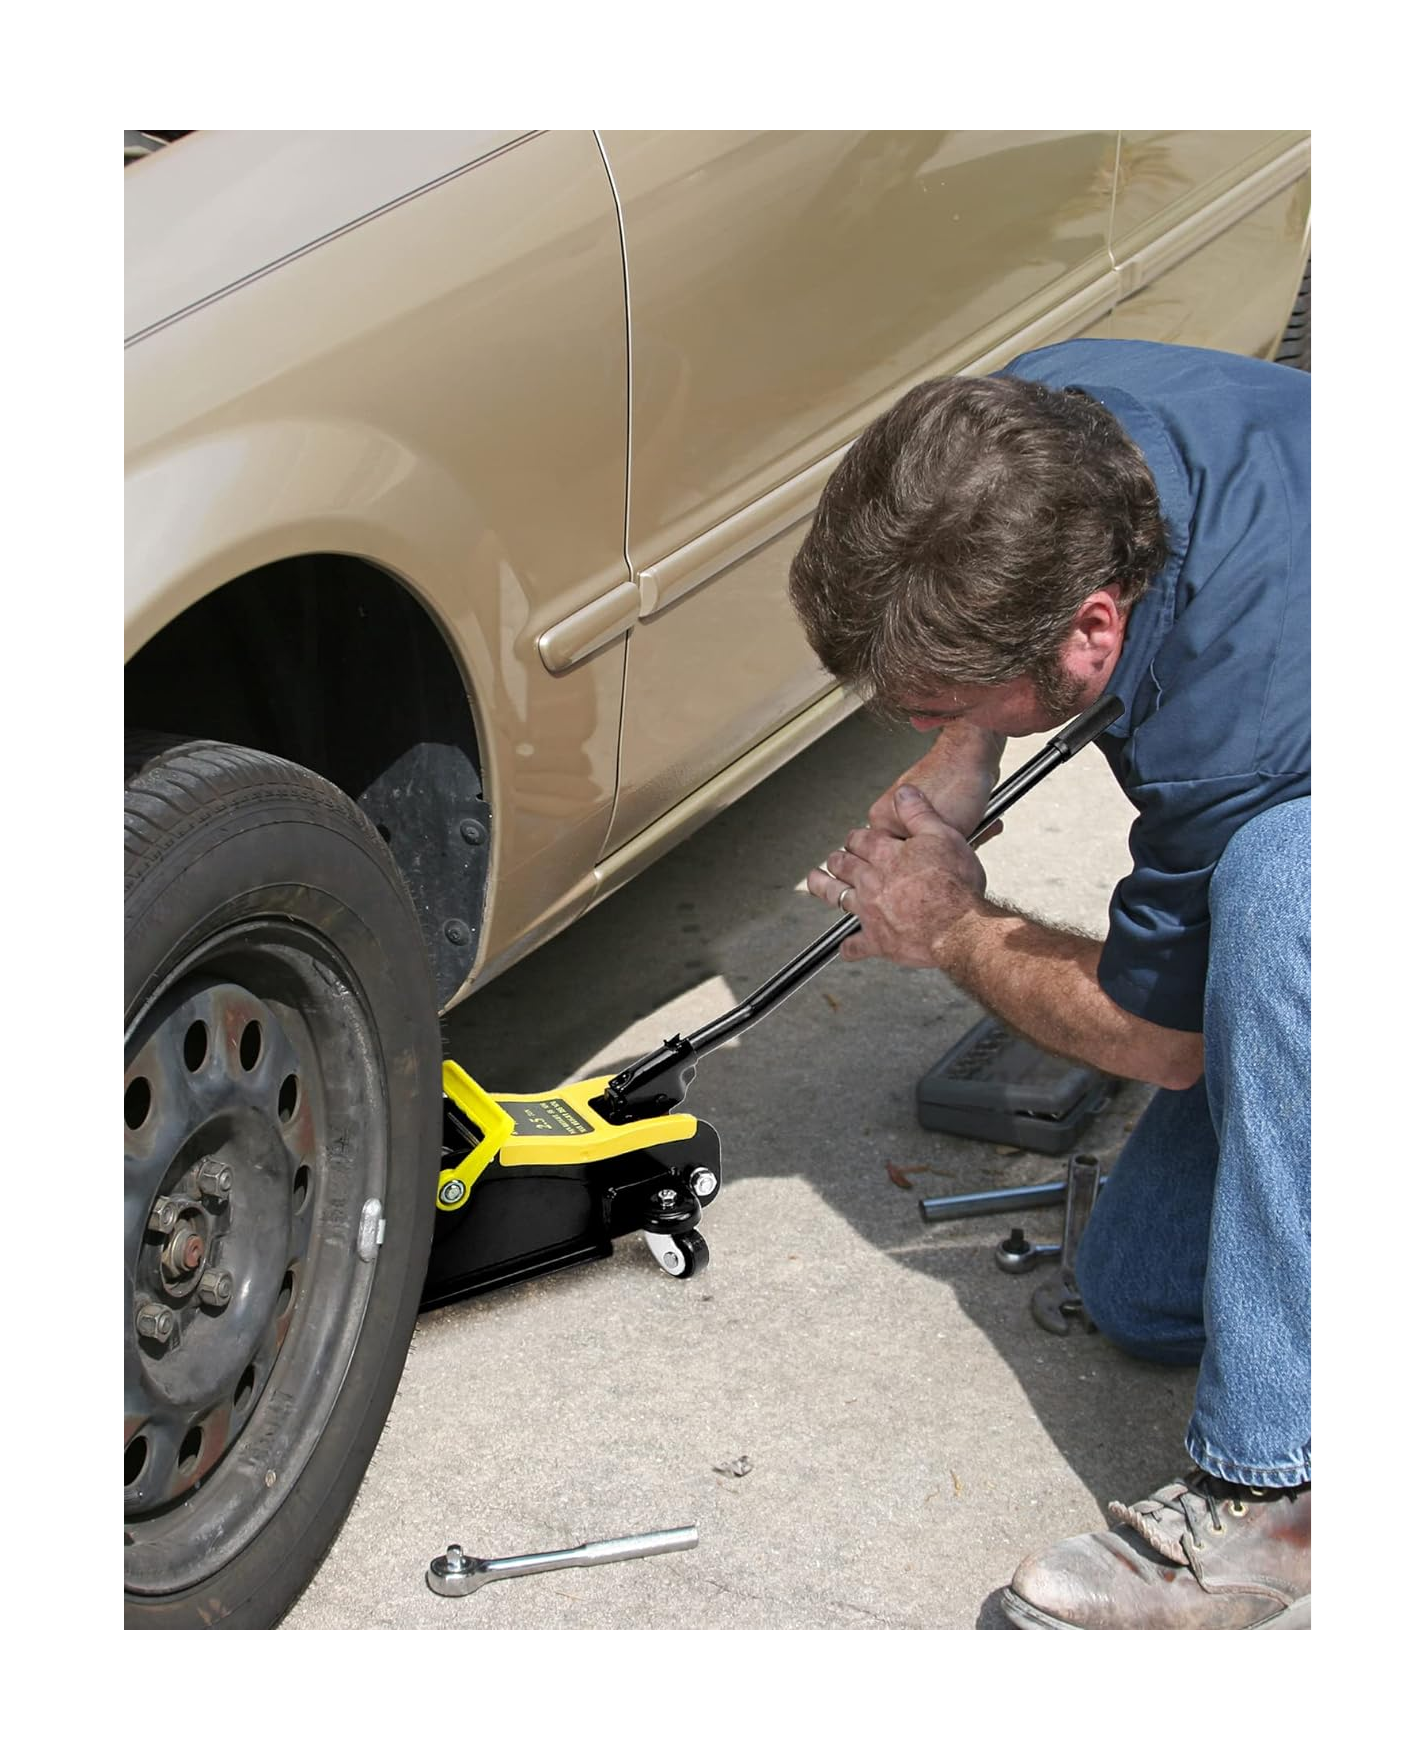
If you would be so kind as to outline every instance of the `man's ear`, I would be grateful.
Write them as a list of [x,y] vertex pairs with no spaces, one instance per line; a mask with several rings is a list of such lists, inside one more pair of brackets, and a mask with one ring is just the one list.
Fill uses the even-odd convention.
[[1095,591],[1082,602],[1072,621],[1063,652],[1064,665],[1072,676],[1082,681],[1092,680],[1116,659],[1125,635],[1127,618],[1119,603],[1119,584],[1113,583]]

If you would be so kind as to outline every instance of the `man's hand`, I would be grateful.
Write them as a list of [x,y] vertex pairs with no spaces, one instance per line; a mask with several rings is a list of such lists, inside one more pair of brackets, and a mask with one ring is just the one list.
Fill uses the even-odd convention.
[[908,967],[941,967],[938,945],[985,889],[985,872],[962,833],[940,816],[920,789],[903,784],[893,794],[895,831],[869,827],[850,832],[844,849],[829,855],[825,870],[817,868],[807,876],[808,891],[861,921],[863,930],[843,944],[840,955],[851,961],[878,956]]
[[1190,1088],[1202,1076],[1202,1035],[1166,1029],[1118,1008],[1097,983],[1101,941],[1066,933],[984,899],[985,873],[962,833],[944,820],[919,790],[904,784],[894,796],[897,832],[860,828],[806,880],[810,892],[831,906],[858,917],[863,927],[840,947],[848,961],[878,956],[908,967],[940,969],[988,1010],[1050,1052],[1085,1062],[1111,1074],[1179,1090]]

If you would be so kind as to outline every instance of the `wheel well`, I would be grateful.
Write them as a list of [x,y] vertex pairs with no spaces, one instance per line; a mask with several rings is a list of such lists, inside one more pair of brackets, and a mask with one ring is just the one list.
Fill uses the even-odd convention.
[[316,771],[355,799],[387,842],[411,892],[444,1006],[463,983],[475,958],[488,864],[490,813],[484,797],[479,749],[463,677],[441,631],[415,596],[388,573],[350,556],[315,555],[264,566],[211,593],[160,632],[131,659],[126,670],[126,719],[130,727],[218,739],[274,753]]

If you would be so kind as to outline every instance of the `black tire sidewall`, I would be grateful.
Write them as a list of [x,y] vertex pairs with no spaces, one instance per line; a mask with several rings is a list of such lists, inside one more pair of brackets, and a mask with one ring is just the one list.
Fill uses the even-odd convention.
[[345,1380],[319,1444],[270,1525],[230,1563],[202,1584],[166,1599],[125,1595],[128,1628],[268,1627],[278,1621],[311,1579],[350,1507],[381,1431],[404,1363],[429,1254],[440,1151],[440,1040],[432,975],[409,898],[385,847],[351,802],[317,777],[288,765],[292,774],[203,810],[140,864],[126,898],[125,1027],[203,941],[245,919],[276,914],[310,928],[339,952],[367,1009],[380,1046],[390,1122],[384,1239],[364,1320]]
[[1297,369],[1307,373],[1311,373],[1311,263],[1308,259],[1294,304],[1273,359],[1286,367]]

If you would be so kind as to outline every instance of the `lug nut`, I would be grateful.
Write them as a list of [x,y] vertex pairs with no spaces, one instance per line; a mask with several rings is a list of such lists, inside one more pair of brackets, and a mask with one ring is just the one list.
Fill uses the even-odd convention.
[[701,1168],[692,1173],[689,1184],[694,1194],[700,1199],[706,1199],[716,1191],[719,1179],[711,1169]]
[[221,1200],[226,1199],[231,1193],[234,1178],[232,1168],[215,1157],[210,1156],[204,1158],[199,1165],[196,1176],[197,1185],[201,1193],[211,1198]]
[[233,1275],[227,1271],[210,1270],[205,1272],[198,1286],[198,1295],[201,1302],[207,1306],[221,1309],[227,1306],[233,1294]]
[[172,1232],[178,1219],[180,1208],[178,1202],[166,1197],[160,1197],[155,1201],[150,1213],[148,1223],[149,1230],[161,1234],[168,1234]]
[[175,1327],[175,1317],[171,1310],[149,1301],[143,1301],[138,1305],[135,1320],[136,1330],[141,1337],[167,1344],[171,1338]]

